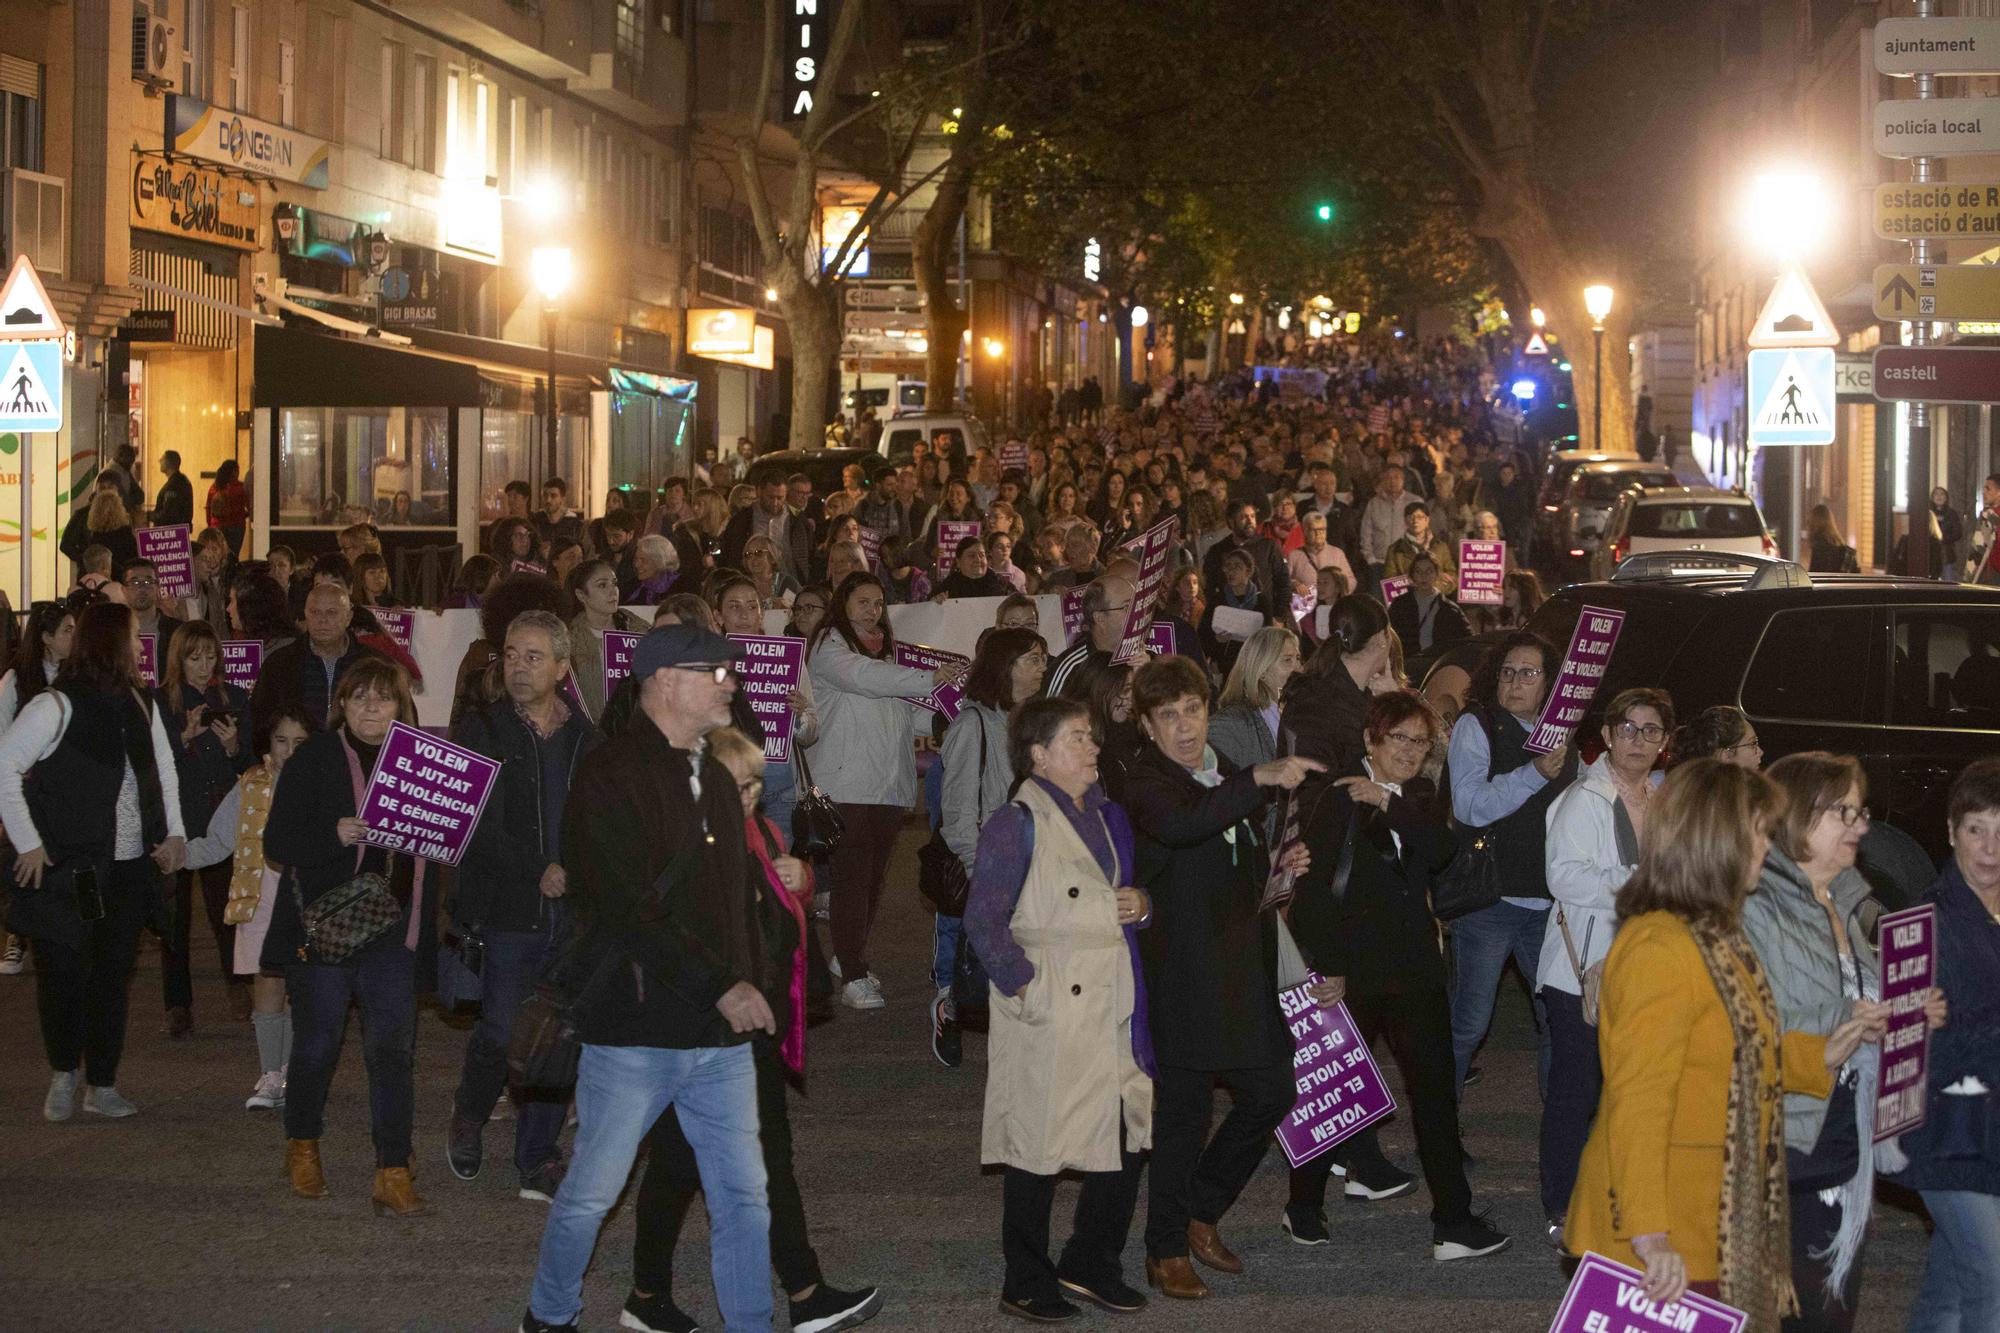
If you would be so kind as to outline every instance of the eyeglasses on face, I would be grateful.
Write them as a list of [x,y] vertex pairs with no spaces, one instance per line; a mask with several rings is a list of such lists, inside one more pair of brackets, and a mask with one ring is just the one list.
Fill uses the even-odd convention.
[[1650,744],[1662,742],[1666,734],[1664,727],[1658,724],[1641,724],[1630,721],[1622,721],[1613,728],[1616,734],[1628,740],[1640,740]]
[[1872,815],[1868,806],[1842,802],[1818,807],[1821,812],[1834,815],[1845,826],[1851,828],[1859,824],[1872,823]]
[[1758,737],[1753,736],[1728,746],[1721,747],[1718,753],[1732,753],[1742,750],[1755,750],[1761,753],[1763,749]]
[[729,664],[681,664],[669,668],[674,670],[701,674],[710,678],[714,684],[720,685],[726,683],[733,675],[733,667]]
[[1546,673],[1543,667],[1521,667],[1503,666],[1497,671],[1498,679],[1503,683],[1516,681],[1531,682],[1539,679]]
[[1429,735],[1420,735],[1403,732],[1392,732],[1383,737],[1385,741],[1406,750],[1415,750],[1428,749],[1432,743]]

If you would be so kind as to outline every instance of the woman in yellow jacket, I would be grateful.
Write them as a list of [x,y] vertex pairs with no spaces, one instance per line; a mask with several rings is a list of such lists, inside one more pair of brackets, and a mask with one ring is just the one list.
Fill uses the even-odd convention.
[[1664,1305],[1693,1287],[1749,1314],[1748,1333],[1775,1333],[1782,1317],[1796,1309],[1791,1282],[1782,1102],[1785,1091],[1827,1096],[1833,1074],[1862,1041],[1880,1039],[1886,1007],[1858,1001],[1851,1017],[1826,1036],[1781,1031],[1770,989],[1739,923],[1740,906],[1758,875],[1783,799],[1767,778],[1712,759],[1677,766],[1654,799],[1637,871],[1618,896],[1620,927],[1603,975],[1598,1024],[1605,1085],[1565,1224],[1564,1245],[1573,1255],[1591,1251],[1646,1271],[1646,1294]]

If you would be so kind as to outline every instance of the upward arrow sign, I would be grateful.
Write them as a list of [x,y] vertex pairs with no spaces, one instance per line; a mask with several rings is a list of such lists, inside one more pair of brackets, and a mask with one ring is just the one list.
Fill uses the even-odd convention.
[[1893,309],[1899,313],[1903,310],[1905,298],[1914,303],[1916,299],[1916,289],[1902,273],[1896,271],[1889,282],[1881,288],[1878,294],[1878,304],[1885,304],[1894,296]]

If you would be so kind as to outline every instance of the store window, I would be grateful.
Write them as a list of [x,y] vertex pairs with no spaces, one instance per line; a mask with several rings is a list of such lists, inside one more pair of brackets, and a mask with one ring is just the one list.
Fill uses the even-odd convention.
[[307,408],[285,408],[282,413],[279,465],[279,523],[283,526],[336,526],[369,518],[386,526],[453,526],[449,410],[445,408]]
[[561,476],[569,487],[573,505],[582,508],[583,482],[575,461],[582,456],[587,445],[589,419],[568,413],[560,417],[555,472],[548,472],[543,420],[538,413],[489,408],[482,413],[479,464],[480,521],[488,523],[505,513],[504,490],[509,481],[521,480],[529,485],[533,503],[538,503],[541,483],[549,475]]

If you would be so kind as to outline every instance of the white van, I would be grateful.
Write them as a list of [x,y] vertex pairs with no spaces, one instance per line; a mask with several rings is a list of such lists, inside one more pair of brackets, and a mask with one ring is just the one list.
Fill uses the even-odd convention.
[[974,452],[989,445],[989,439],[984,427],[975,417],[958,414],[896,416],[884,422],[878,452],[898,466],[911,460],[913,445],[921,439],[935,446],[942,442],[957,470],[963,471]]

